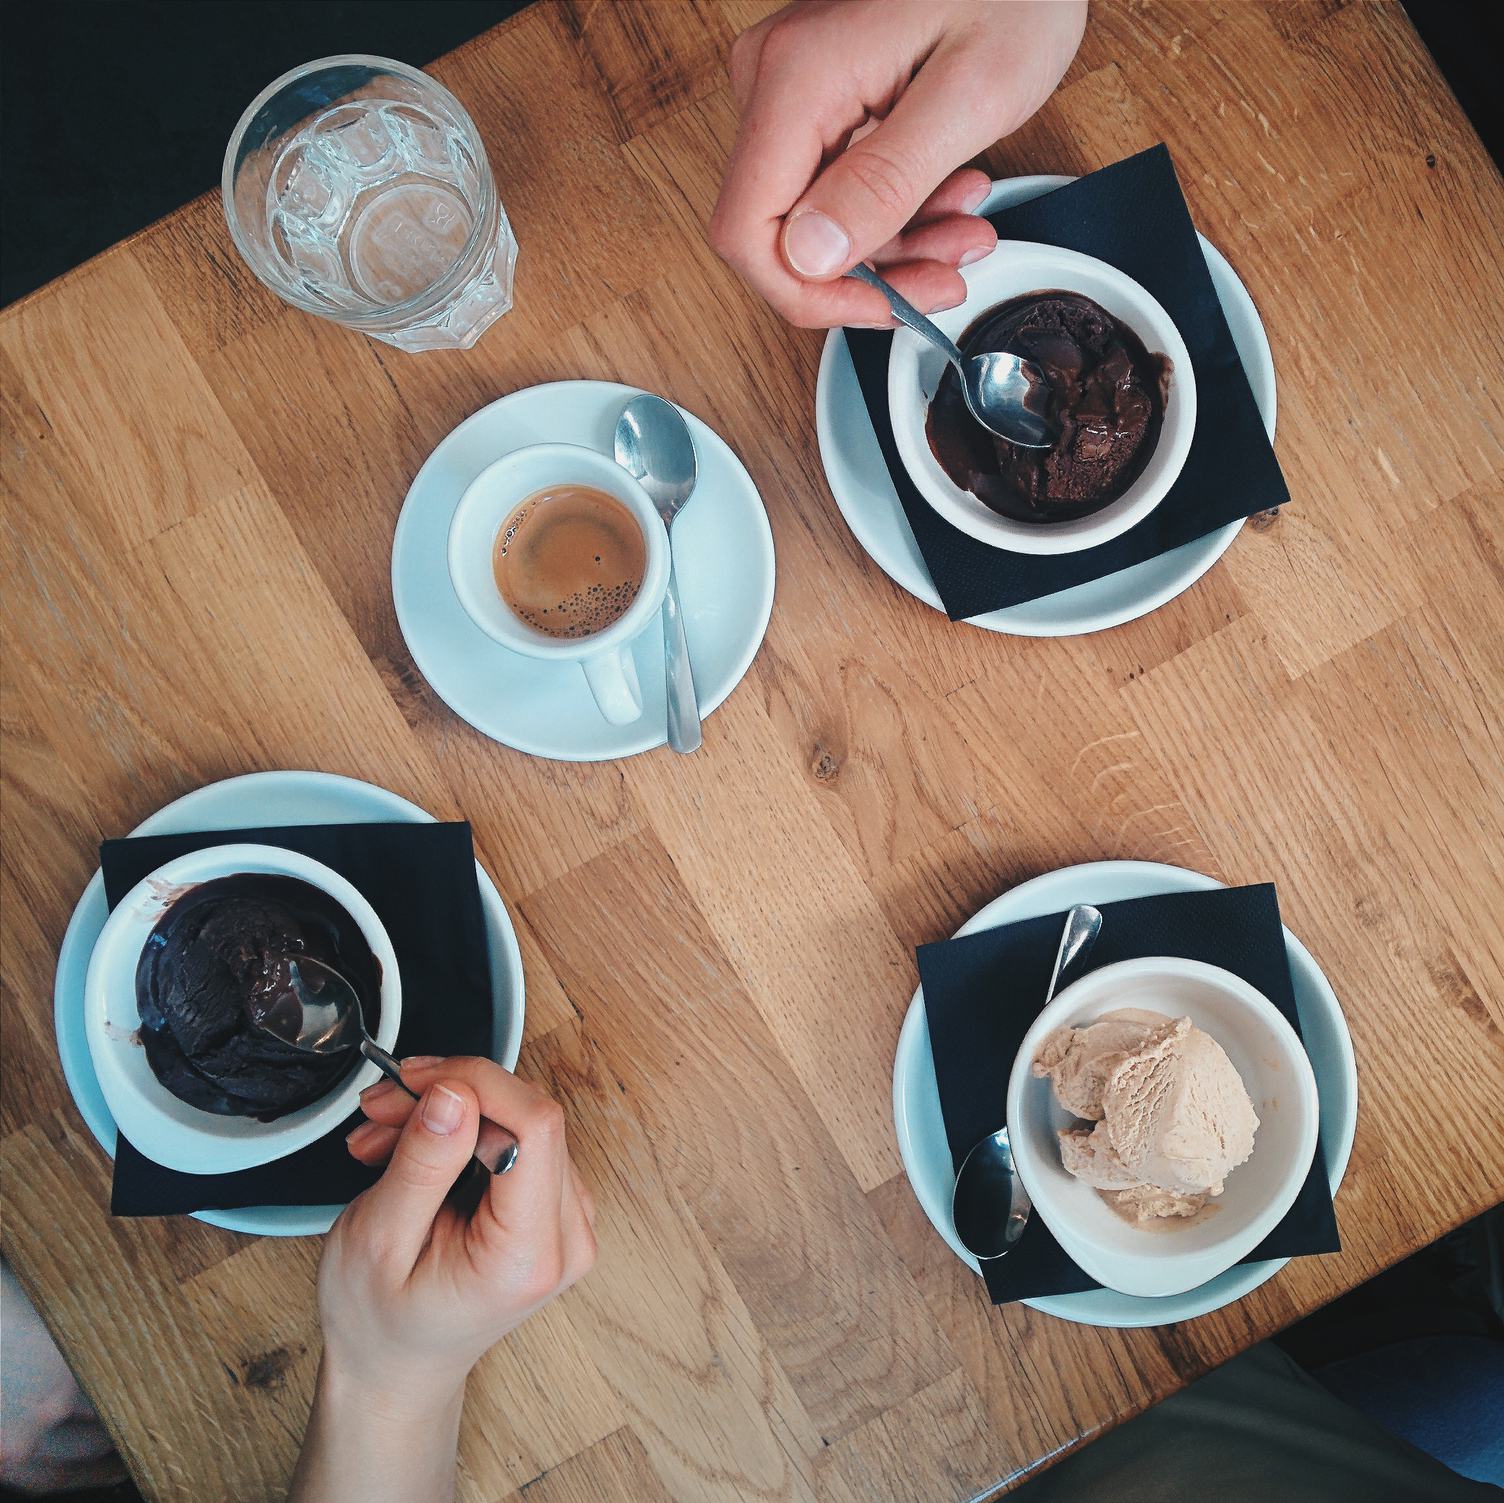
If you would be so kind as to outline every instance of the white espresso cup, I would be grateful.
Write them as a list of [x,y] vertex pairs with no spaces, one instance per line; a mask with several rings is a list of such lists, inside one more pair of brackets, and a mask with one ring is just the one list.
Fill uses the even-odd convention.
[[[603,716],[612,724],[629,724],[642,717],[643,700],[630,645],[658,616],[667,587],[670,555],[668,533],[643,487],[610,457],[581,446],[547,442],[513,451],[484,469],[462,494],[449,529],[448,563],[451,580],[462,607],[479,628],[506,648],[549,663],[578,663]],[[492,559],[499,529],[521,502],[545,489],[571,485],[593,487],[617,499],[637,521],[646,547],[642,586],[627,611],[603,630],[581,638],[557,638],[533,628],[512,612],[499,593]]]

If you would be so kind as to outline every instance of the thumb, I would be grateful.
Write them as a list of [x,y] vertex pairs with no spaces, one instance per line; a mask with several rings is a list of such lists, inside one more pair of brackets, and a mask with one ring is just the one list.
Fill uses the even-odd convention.
[[814,281],[831,280],[871,256],[901,232],[942,179],[980,148],[963,133],[965,126],[945,100],[946,68],[922,69],[887,117],[868,134],[853,142],[823,170],[785,219],[780,242],[784,258],[795,275]]
[[468,1086],[457,1082],[438,1082],[429,1087],[408,1118],[381,1179],[367,1193],[370,1214],[379,1219],[387,1246],[410,1268],[417,1261],[445,1197],[469,1161],[476,1144],[479,1120],[478,1100]]

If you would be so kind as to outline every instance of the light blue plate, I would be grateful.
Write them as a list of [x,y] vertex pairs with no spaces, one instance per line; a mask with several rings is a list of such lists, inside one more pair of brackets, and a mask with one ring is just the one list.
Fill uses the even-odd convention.
[[[579,380],[530,387],[501,398],[464,420],[440,442],[412,482],[398,522],[393,545],[392,582],[396,613],[405,641],[422,675],[449,707],[483,734],[527,754],[570,761],[610,760],[643,752],[666,744],[666,699],[661,632],[653,625],[634,641],[633,651],[643,692],[644,714],[629,726],[612,725],[600,714],[578,667],[544,662],[507,650],[480,630],[462,609],[448,575],[447,542],[452,515],[465,488],[490,463],[519,447],[542,442],[570,442],[610,454],[620,411],[638,389],[607,382]],[[696,490],[674,523],[671,538],[688,642],[702,718],[710,716],[740,682],[762,642],[771,611],[775,576],[772,533],[759,494],[735,452],[701,420],[685,412],[700,466]]]
[[[270,771],[231,778],[199,788],[157,811],[130,833],[140,836],[265,826],[376,822],[434,822],[434,817],[404,798],[372,784],[329,773],[302,771]],[[90,956],[108,913],[102,875],[96,870],[74,910],[60,950],[54,988],[54,1019],[60,1060],[72,1097],[91,1132],[112,1159],[115,1153],[117,1130],[97,1081],[84,1029],[84,987]],[[511,921],[493,881],[477,863],[493,990],[493,1057],[509,1069],[515,1064],[521,1045],[524,1016],[524,982],[521,958]],[[201,1221],[235,1231],[271,1236],[320,1235],[328,1230],[342,1205],[261,1207],[195,1212]]]
[[[958,1241],[951,1213],[955,1176],[941,1110],[921,987],[915,994],[899,1036],[893,1083],[895,1124],[904,1167],[924,1213],[957,1255],[980,1275],[979,1263]],[[1286,927],[1284,932],[1303,1039],[1315,1076],[1320,1104],[1320,1140],[1334,1198],[1340,1185],[1352,1150],[1357,1116],[1357,1076],[1351,1038],[1336,995],[1310,953]],[[1159,863],[1116,861],[1080,865],[1051,872],[1016,887],[987,905],[957,931],[958,937],[1045,914],[1061,912],[1080,902],[1100,905],[1153,894],[1214,889],[1226,885],[1199,873]],[[1024,1300],[1031,1307],[1074,1322],[1110,1327],[1157,1326],[1194,1318],[1233,1302],[1275,1275],[1289,1259],[1240,1264],[1193,1290],[1162,1298],[1134,1297],[1106,1289]],[[1006,1074],[999,1084],[999,1101],[1006,1091]]]
[[[843,335],[834,330],[825,343],[817,381],[816,424],[822,461],[835,501],[856,539],[893,581],[937,610],[943,609],[875,439]],[[1222,556],[1244,524],[1237,520],[1208,535],[1132,567],[1067,590],[970,619],[968,623],[1001,633],[1029,636],[1079,635],[1110,628],[1146,615],[1190,587]],[[1234,341],[1271,440],[1274,436],[1276,412],[1275,374],[1268,340],[1251,297],[1225,258],[1202,236],[1201,244]],[[988,213],[1027,201],[1075,180],[1065,176],[1033,176],[997,181],[982,210]]]

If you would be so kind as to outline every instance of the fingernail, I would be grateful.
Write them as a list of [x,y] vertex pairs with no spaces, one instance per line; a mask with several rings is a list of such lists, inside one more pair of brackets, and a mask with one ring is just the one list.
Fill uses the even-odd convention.
[[993,247],[974,247],[973,249],[965,253],[958,264],[961,268],[975,263],[983,259],[991,253]]
[[404,1069],[409,1066],[421,1068],[431,1066],[441,1062],[443,1056],[417,1055],[403,1058],[400,1063]]
[[960,306],[965,300],[964,296],[948,302],[941,302],[930,307],[926,310],[927,314],[941,313]]
[[851,256],[851,241],[845,230],[826,215],[816,210],[801,210],[785,223],[783,235],[783,249],[786,260],[794,271],[803,277],[823,277],[842,270]]
[[991,193],[991,183],[981,185],[963,199],[961,205],[961,212],[970,214],[976,212]]
[[348,1134],[345,1141],[350,1147],[355,1147],[370,1138],[380,1125],[369,1121],[361,1124]]
[[464,1102],[455,1092],[440,1084],[433,1087],[425,1098],[422,1111],[424,1125],[437,1135],[449,1135],[459,1126],[464,1116]]
[[383,1079],[361,1091],[360,1096],[361,1104],[374,1103],[392,1094],[397,1088],[396,1084],[389,1079]]

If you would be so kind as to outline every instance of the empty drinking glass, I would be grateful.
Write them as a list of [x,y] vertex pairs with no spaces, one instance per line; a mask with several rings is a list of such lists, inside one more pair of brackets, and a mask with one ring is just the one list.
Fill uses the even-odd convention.
[[227,147],[222,182],[225,213],[235,246],[260,280],[292,305],[410,351],[470,347],[511,304],[516,245],[475,126],[455,96],[428,75],[396,61],[361,55],[342,55],[304,64],[270,84],[243,114]]

